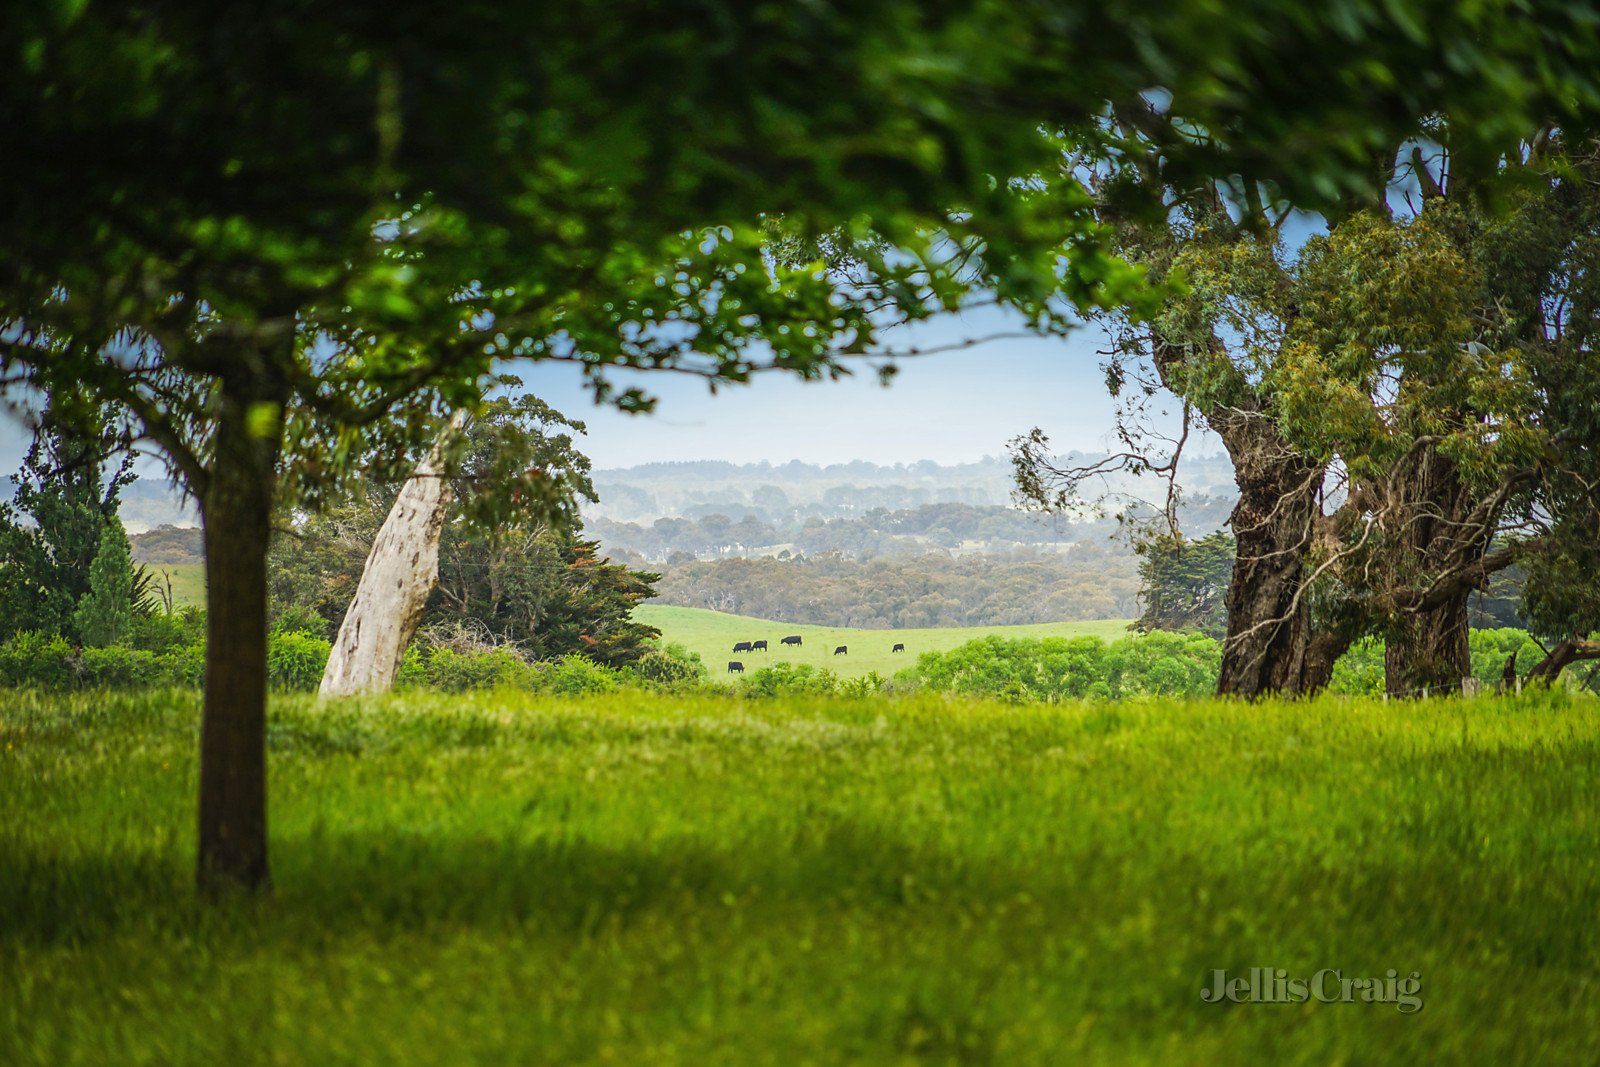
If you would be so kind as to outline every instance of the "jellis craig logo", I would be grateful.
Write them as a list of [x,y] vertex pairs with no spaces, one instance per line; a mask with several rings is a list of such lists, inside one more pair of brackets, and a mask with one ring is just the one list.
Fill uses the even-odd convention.
[[1302,1003],[1313,999],[1323,1003],[1364,1003],[1393,1004],[1402,1014],[1414,1014],[1423,1008],[1420,973],[1414,971],[1404,978],[1394,969],[1388,970],[1384,977],[1346,977],[1336,968],[1323,968],[1307,978],[1290,977],[1287,971],[1279,968],[1253,967],[1244,974],[1230,978],[1227,969],[1213,969],[1210,984],[1201,990],[1201,999],[1208,1003],[1230,1002],[1234,1003],[1287,1004]]

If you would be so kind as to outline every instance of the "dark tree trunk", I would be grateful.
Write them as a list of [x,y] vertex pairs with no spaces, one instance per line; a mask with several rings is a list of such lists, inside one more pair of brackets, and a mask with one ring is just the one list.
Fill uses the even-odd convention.
[[1230,451],[1240,496],[1230,520],[1238,549],[1226,601],[1227,618],[1218,693],[1252,698],[1277,693],[1308,693],[1327,684],[1337,653],[1327,637],[1318,641],[1312,630],[1309,601],[1304,593],[1306,559],[1314,538],[1323,470],[1299,455],[1283,442],[1271,420],[1257,413],[1238,411],[1210,419]]
[[[1441,585],[1440,576],[1448,571],[1459,571],[1484,558],[1494,529],[1492,519],[1472,520],[1476,499],[1464,486],[1455,464],[1430,445],[1416,450],[1409,463],[1397,470],[1386,490],[1393,529],[1385,537],[1396,556],[1390,572],[1390,586]],[[1469,637],[1469,584],[1449,583],[1445,594],[1426,599],[1415,609],[1404,609],[1392,618],[1386,634],[1385,668],[1387,693],[1393,697],[1459,690],[1471,671]]]
[[267,840],[265,730],[267,694],[267,558],[284,389],[276,387],[257,359],[244,359],[236,372],[224,377],[211,472],[202,500],[206,561],[208,628],[200,761],[198,884],[208,893],[229,888],[262,889],[269,885]]
[[1463,591],[1440,607],[1421,613],[1403,616],[1388,632],[1385,650],[1386,692],[1391,696],[1420,696],[1462,690],[1463,679],[1471,675],[1469,636],[1469,592]]

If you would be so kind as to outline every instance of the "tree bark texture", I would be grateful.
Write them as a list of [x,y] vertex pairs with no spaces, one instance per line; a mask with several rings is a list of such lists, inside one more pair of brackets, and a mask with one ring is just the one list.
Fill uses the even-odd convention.
[[[1396,589],[1423,582],[1437,585],[1444,573],[1459,571],[1485,556],[1494,530],[1494,522],[1473,517],[1477,499],[1462,483],[1454,463],[1429,446],[1417,450],[1411,461],[1396,471],[1384,495],[1385,540],[1395,562],[1388,579]],[[1403,609],[1392,617],[1386,636],[1385,668],[1387,694],[1395,697],[1458,690],[1471,674],[1469,610],[1470,584],[1463,581],[1440,585],[1441,594],[1423,600],[1415,610]]]
[[223,376],[212,467],[202,498],[207,589],[207,649],[201,734],[197,882],[208,893],[230,888],[261,889],[270,885],[267,840],[265,727],[267,696],[267,561],[282,413],[288,390],[275,380],[267,361],[251,354]]
[[453,497],[446,469],[446,451],[466,423],[465,413],[459,413],[401,489],[370,550],[357,590],[342,623],[318,691],[324,697],[386,692],[393,688],[407,649],[420,624],[428,599],[438,582],[440,540]]
[[1233,574],[1226,599],[1227,618],[1218,693],[1252,698],[1277,693],[1308,693],[1324,686],[1331,676],[1332,663],[1342,649],[1334,649],[1330,639],[1313,633],[1309,601],[1305,595],[1306,557],[1315,535],[1323,471],[1284,443],[1273,421],[1259,412],[1237,411],[1212,415],[1209,420],[1226,444],[1234,464],[1239,500],[1229,521],[1238,545]]

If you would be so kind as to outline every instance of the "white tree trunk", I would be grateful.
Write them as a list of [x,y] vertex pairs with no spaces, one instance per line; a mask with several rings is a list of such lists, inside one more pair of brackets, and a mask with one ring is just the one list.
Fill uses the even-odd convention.
[[452,497],[445,460],[446,450],[467,422],[466,412],[459,412],[404,485],[370,549],[358,587],[342,623],[320,685],[320,696],[341,696],[388,691],[393,687],[405,652],[417,630],[429,596],[437,583],[440,541]]

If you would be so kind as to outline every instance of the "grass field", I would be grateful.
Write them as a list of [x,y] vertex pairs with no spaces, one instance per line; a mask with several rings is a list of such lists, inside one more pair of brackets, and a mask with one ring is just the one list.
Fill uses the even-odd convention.
[[203,564],[175,564],[151,563],[144,565],[153,576],[154,588],[164,588],[167,580],[171,582],[174,609],[179,611],[188,606],[205,607],[206,589]]
[[[17,1065],[453,1063],[806,1064],[859,1063],[1592,1063],[1600,1019],[1600,726],[1596,703],[1545,696],[1463,702],[1149,703],[1015,707],[906,698],[792,703],[627,694],[576,702],[503,696],[415,697],[321,707],[308,699],[276,702],[270,728],[275,896],[202,908],[190,893],[197,714],[193,695],[0,699],[0,1064]],[[1207,1004],[1198,997],[1213,969],[1258,966],[1359,977],[1420,972],[1422,1011],[1403,1015],[1392,1003]]]
[[[637,609],[634,618],[661,629],[664,640],[679,643],[699,654],[714,677],[725,676],[729,660],[739,660],[750,671],[773,662],[785,661],[826,667],[845,677],[856,677],[875,671],[886,677],[914,664],[919,653],[934,651],[946,651],[988,634],[1016,638],[1097,636],[1109,641],[1130,635],[1126,619],[1011,626],[886,630],[869,630],[790,624],[693,608],[646,604]],[[731,650],[735,642],[767,638],[770,651],[733,654]],[[804,642],[798,647],[780,645],[779,638],[799,634]],[[895,642],[907,645],[905,653],[891,653]],[[847,654],[835,656],[832,651],[842,644],[849,649]]]

